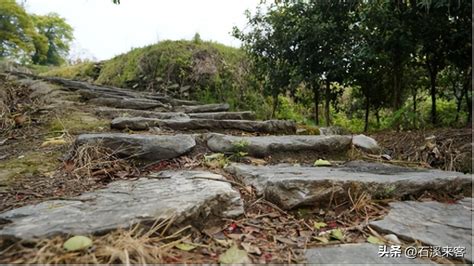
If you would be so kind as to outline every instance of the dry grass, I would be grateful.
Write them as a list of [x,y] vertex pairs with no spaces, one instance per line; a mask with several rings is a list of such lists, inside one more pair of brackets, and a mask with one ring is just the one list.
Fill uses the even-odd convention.
[[117,155],[120,151],[114,151],[99,144],[84,144],[76,148],[70,161],[70,163],[66,163],[66,170],[79,178],[96,178],[113,180],[119,178],[124,178],[124,177],[136,174],[138,170],[133,164],[126,160],[118,157]]
[[184,241],[189,238],[190,226],[185,227],[173,232],[169,230],[173,223],[173,219],[168,219],[160,222],[156,222],[153,226],[148,227],[137,225],[130,229],[122,229],[114,231],[102,236],[90,236],[93,241],[93,246],[86,250],[72,252],[68,252],[63,249],[63,245],[67,238],[59,236],[51,239],[38,240],[37,242],[19,242],[9,246],[0,252],[0,263],[40,264],[72,264],[83,263],[106,264],[128,264],[163,263],[174,261],[179,255],[180,250],[172,249],[175,245]]

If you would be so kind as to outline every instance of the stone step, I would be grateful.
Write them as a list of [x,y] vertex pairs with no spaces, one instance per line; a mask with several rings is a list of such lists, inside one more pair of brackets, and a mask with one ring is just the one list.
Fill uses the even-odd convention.
[[88,102],[99,106],[103,106],[116,108],[133,109],[141,110],[158,109],[164,111],[169,109],[170,107],[160,102],[141,98],[124,98],[100,97],[98,98],[93,98]]
[[70,235],[103,233],[118,228],[127,228],[137,223],[150,223],[175,217],[175,225],[190,224],[198,228],[203,228],[211,221],[217,218],[235,218],[243,213],[243,206],[240,194],[231,188],[230,183],[218,181],[224,179],[221,175],[200,171],[166,171],[149,178],[141,178],[135,181],[118,181],[109,184],[106,188],[84,194],[78,197],[67,200],[52,200],[11,210],[0,214],[0,220],[10,222],[2,225],[0,229],[0,238],[7,238],[28,239],[63,234]]
[[207,146],[212,152],[227,153],[235,152],[236,145],[244,143],[244,147],[239,147],[240,151],[245,151],[251,156],[260,158],[270,156],[281,155],[288,155],[289,152],[296,152],[300,153],[309,152],[314,152],[320,158],[325,158],[334,156],[343,155],[351,148],[352,136],[305,136],[299,135],[277,136],[233,136],[213,133],[207,135]]
[[229,153],[235,152],[236,145],[244,143],[244,147],[240,147],[241,151],[247,152],[250,156],[263,158],[269,156],[290,156],[289,152],[296,153],[300,153],[309,152],[305,154],[309,159],[328,158],[338,158],[345,155],[351,149],[352,145],[365,151],[373,153],[377,153],[380,149],[376,141],[369,137],[363,135],[353,136],[347,136],[333,135],[329,136],[299,135],[275,136],[233,136],[213,133],[207,135],[207,145],[212,152]]
[[235,120],[222,120],[200,119],[167,120],[150,118],[136,117],[129,118],[127,117],[120,117],[115,119],[111,123],[111,128],[121,130],[125,129],[136,130],[146,130],[153,127],[157,127],[161,129],[166,129],[178,131],[187,131],[204,130],[220,132],[227,130],[239,130],[249,132],[269,133],[280,134],[290,134],[295,133],[296,129],[295,123],[290,121],[277,120],[261,121]]
[[128,109],[123,109],[104,107],[99,107],[95,109],[95,113],[100,116],[105,117],[112,119],[118,117],[138,117],[136,116],[148,118],[167,119],[189,119],[188,115],[184,113],[174,112],[160,112],[144,110]]
[[462,173],[445,171],[408,168],[386,164],[372,163],[360,161],[353,161],[341,166],[327,167],[303,167],[284,164],[269,166],[256,166],[241,164],[231,164],[226,171],[242,179],[245,184],[254,186],[258,194],[284,209],[291,209],[296,207],[317,205],[323,207],[331,201],[340,203],[349,200],[348,195],[349,189],[352,194],[360,194],[367,191],[375,199],[396,198],[401,198],[413,195],[418,196],[425,192],[457,194],[457,193],[472,194],[471,176]]
[[[442,248],[451,247],[452,249],[460,247],[464,250],[466,256],[458,257],[450,256],[459,260],[465,259],[467,263],[472,264],[473,260],[472,255],[472,227],[473,203],[472,198],[466,198],[454,204],[447,204],[433,201],[429,202],[419,202],[411,201],[390,203],[391,208],[389,213],[384,219],[371,222],[370,226],[380,232],[396,234],[400,239],[411,241],[418,241],[427,246],[440,247]],[[453,255],[453,249],[450,253]]]
[[229,105],[225,103],[226,104],[208,104],[204,105],[186,106],[177,106],[173,108],[173,111],[177,112],[194,113],[218,112],[223,112],[228,111],[230,107]]
[[116,155],[123,158],[128,158],[140,162],[151,162],[168,159],[176,158],[189,152],[197,145],[194,137],[190,135],[175,135],[171,136],[163,135],[146,135],[114,133],[104,133],[102,134],[87,134],[79,135],[75,142],[76,147],[83,145],[95,145],[111,149],[114,153]]
[[250,111],[245,111],[241,112],[219,112],[197,113],[190,113],[188,114],[190,118],[197,119],[202,119],[223,120],[255,120],[255,113]]
[[108,94],[112,94],[124,96],[132,98],[139,97],[140,94],[138,92],[121,88],[101,86],[91,84],[86,82],[80,81],[71,80],[62,78],[54,77],[40,77],[40,78],[49,82],[57,84],[71,90],[85,90],[97,93]]

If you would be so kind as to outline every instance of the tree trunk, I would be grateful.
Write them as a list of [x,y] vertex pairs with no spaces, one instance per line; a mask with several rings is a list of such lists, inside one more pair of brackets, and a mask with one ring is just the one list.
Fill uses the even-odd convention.
[[380,128],[380,116],[379,111],[381,110],[377,109],[375,113],[377,123],[377,127]]
[[370,108],[370,104],[368,96],[366,96],[365,117],[364,133],[368,131],[369,115]]
[[393,106],[395,110],[396,111],[400,110],[402,106],[402,97],[403,95],[401,83],[402,77],[403,72],[402,74],[403,69],[401,65],[397,64],[396,64],[394,72],[394,93]]
[[328,126],[328,128],[331,124],[330,117],[330,81],[328,80],[326,80],[325,97],[325,116],[326,126]]
[[472,94],[470,97],[468,93],[471,86],[471,82],[467,82],[463,87],[464,93],[464,97],[466,100],[466,102],[468,114],[466,126],[468,127],[472,127]]
[[278,106],[278,95],[273,95],[273,103],[272,110],[271,119],[274,119],[276,115],[276,111]]
[[437,118],[436,99],[436,84],[437,72],[436,67],[431,68],[429,64],[428,66],[428,70],[430,75],[430,91],[432,107],[431,108],[431,121],[433,125],[436,125],[437,123]]
[[314,118],[316,125],[319,125],[319,86],[317,85],[313,85],[313,89],[314,111]]
[[416,130],[417,126],[417,121],[418,117],[417,110],[417,89],[416,87],[412,90],[413,102],[413,126]]

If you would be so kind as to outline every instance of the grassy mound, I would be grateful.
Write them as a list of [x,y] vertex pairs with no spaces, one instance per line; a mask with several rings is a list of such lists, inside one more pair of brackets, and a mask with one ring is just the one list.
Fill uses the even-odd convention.
[[131,50],[131,51],[101,63],[99,68],[98,64],[86,63],[56,69],[43,74],[83,80],[92,80],[98,84],[129,88],[154,91],[167,94],[178,98],[194,100],[206,103],[228,102],[233,110],[251,110],[256,111],[258,117],[262,118],[267,116],[271,106],[262,95],[258,85],[250,70],[249,62],[244,51],[212,42],[196,41],[183,41],[164,41],[157,44]]

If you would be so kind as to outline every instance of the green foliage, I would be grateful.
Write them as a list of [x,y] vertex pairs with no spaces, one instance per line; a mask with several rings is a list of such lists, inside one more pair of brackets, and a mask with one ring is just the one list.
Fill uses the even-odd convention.
[[64,63],[70,48],[70,44],[73,39],[73,29],[70,25],[66,23],[65,19],[60,17],[57,13],[51,13],[45,16],[33,15],[31,16],[38,33],[39,33],[39,37],[35,41],[35,52],[32,58],[33,64],[48,65],[60,65]]
[[0,57],[4,57],[15,58],[23,61],[28,59],[28,56],[34,49],[33,41],[37,42],[40,38],[36,32],[33,24],[29,16],[22,7],[13,0],[0,0]]
[[23,63],[33,62],[34,64],[47,65],[58,65],[62,64],[69,50],[69,45],[73,38],[72,34],[73,30],[71,26],[67,24],[65,20],[56,14],[52,13],[45,16],[31,15],[27,14],[22,6],[18,4],[13,0],[0,0],[0,57],[7,58],[11,58]]

